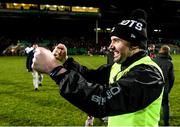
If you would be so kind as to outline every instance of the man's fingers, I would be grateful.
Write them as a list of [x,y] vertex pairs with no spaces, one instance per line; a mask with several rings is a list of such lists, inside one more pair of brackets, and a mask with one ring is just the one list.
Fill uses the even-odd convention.
[[53,51],[53,55],[54,55],[56,59],[60,60],[62,58],[60,58],[62,53],[62,49],[57,47],[55,47],[55,49]]
[[56,47],[55,48],[52,53],[55,55],[60,53],[62,49],[60,49]]
[[55,48],[52,53],[55,57],[57,60],[61,61],[66,59],[67,51],[67,49],[65,45],[60,43],[61,44],[58,44]]
[[57,45],[57,48],[60,49],[64,49],[65,47],[65,45],[61,43]]
[[55,47],[52,53],[54,56],[56,53],[57,47]]
[[59,59],[59,55],[60,54],[56,53],[54,55],[56,59]]

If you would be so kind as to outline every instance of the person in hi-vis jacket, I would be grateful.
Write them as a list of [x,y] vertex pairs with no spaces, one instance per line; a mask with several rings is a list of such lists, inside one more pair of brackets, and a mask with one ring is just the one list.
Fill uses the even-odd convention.
[[[147,43],[147,36],[146,12],[138,8],[137,10],[133,11],[130,17],[121,21],[112,29],[111,35],[111,42],[109,47],[113,53],[113,64],[103,65],[95,70],[91,70],[86,67],[79,64],[72,58],[68,58],[66,45],[60,44],[57,45],[53,52],[42,47],[37,48],[35,51],[32,67],[38,71],[49,75],[56,83],[59,87],[60,95],[86,113],[91,116],[102,118],[108,116],[108,126],[157,126],[160,118],[160,112],[164,83],[163,75],[159,66],[151,60],[146,51]],[[60,60],[62,64],[59,63]]]

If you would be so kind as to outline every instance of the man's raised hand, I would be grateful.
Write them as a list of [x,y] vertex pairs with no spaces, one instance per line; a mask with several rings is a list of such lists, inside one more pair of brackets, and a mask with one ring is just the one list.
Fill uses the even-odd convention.
[[64,63],[67,59],[68,58],[67,53],[67,49],[65,45],[60,43],[55,47],[55,48],[52,53],[53,53],[53,54],[56,58],[57,59],[61,62]]
[[39,72],[49,74],[55,67],[59,66],[59,62],[54,56],[51,51],[42,47],[37,47],[35,50],[33,61],[32,68]]

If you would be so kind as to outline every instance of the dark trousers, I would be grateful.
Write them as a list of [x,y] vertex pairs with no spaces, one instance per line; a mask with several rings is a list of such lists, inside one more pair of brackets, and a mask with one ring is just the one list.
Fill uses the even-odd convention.
[[169,126],[169,94],[168,93],[164,93],[163,95],[162,106],[163,110],[163,114],[164,126]]

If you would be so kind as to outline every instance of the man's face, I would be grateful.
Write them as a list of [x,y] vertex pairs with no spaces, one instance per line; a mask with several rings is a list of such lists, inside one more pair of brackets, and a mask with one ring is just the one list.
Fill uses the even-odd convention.
[[130,45],[129,42],[125,41],[126,40],[120,39],[121,38],[115,36],[111,36],[111,43],[109,47],[111,49],[113,49],[113,55],[114,53],[113,58],[114,56],[113,61],[119,63],[120,63],[120,64],[124,62],[130,54],[129,45]]
[[150,48],[150,50],[154,51],[155,49],[155,45],[152,45]]

